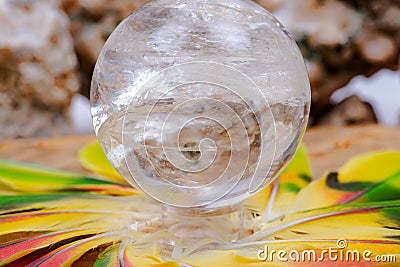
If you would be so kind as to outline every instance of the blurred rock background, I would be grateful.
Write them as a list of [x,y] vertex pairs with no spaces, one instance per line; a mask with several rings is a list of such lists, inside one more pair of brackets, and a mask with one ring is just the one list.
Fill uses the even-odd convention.
[[[0,139],[61,134],[82,133],[90,131],[90,117],[87,98],[89,94],[91,74],[98,55],[105,41],[119,22],[147,0],[1,0],[0,8]],[[399,72],[400,30],[400,0],[382,0],[376,1],[354,0],[258,0],[257,2],[273,13],[286,27],[298,43],[305,58],[312,87],[312,104],[311,125],[326,124],[339,125],[375,122],[386,115],[377,114],[377,104],[373,97],[363,94],[369,84],[386,87],[378,90],[377,94],[384,93],[388,96],[381,103],[392,101],[393,109],[400,113],[400,76]],[[385,83],[372,83],[380,79],[373,75],[378,72],[379,77],[390,76],[393,82]],[[364,81],[352,87],[350,81],[361,74]],[[389,124],[400,124],[400,114],[393,114],[397,121]],[[339,89],[347,85],[347,89]]]

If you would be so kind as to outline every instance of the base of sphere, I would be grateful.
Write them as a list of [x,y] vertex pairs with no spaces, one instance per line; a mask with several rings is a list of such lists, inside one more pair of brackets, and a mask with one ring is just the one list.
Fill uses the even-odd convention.
[[202,240],[207,240],[210,247],[234,242],[240,239],[242,235],[244,218],[243,213],[243,203],[239,203],[234,205],[213,209],[201,208],[197,207],[193,208],[179,208],[166,205],[163,205],[162,216],[162,227],[170,233],[174,238],[164,240],[166,248],[178,246],[177,242],[180,242],[179,246],[189,247],[197,243]]

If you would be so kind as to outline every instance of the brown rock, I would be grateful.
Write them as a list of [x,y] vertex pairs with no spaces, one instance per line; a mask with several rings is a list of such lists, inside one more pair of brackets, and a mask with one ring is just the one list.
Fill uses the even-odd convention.
[[280,8],[284,5],[285,0],[256,0],[257,3],[262,6],[266,9],[271,12],[273,12]]
[[318,84],[322,79],[324,75],[324,72],[321,66],[315,62],[306,60],[306,65],[309,76],[310,81],[311,85]]
[[392,31],[397,31],[400,27],[400,1],[398,6],[392,5],[391,5],[383,12],[378,21],[378,26],[383,29],[385,30]]
[[393,61],[396,57],[398,52],[397,50],[396,43],[389,37],[385,35],[378,33],[367,33],[365,30],[364,33],[360,35],[356,42],[361,55],[366,61],[377,64],[383,64],[389,61]]
[[77,77],[77,60],[73,48],[73,42],[69,32],[69,19],[58,7],[56,1],[34,1],[22,0],[20,1],[4,1],[0,2],[0,30],[0,97],[1,101],[0,110],[0,139],[17,137],[34,136],[40,136],[69,131],[68,119],[66,114],[72,95],[79,90],[79,81]]
[[[321,1],[315,0],[294,1],[288,0],[263,0],[257,2],[273,12],[282,22],[298,43],[301,51],[306,60],[312,89],[312,96],[311,123],[316,123],[321,120],[321,116],[330,106],[330,98],[333,92],[347,84],[352,78],[358,75],[370,76],[383,68],[398,70],[400,61],[400,0],[392,0],[369,1],[361,0],[325,0]],[[278,1],[280,5],[275,5]]]
[[324,125],[326,124],[338,126],[357,124],[366,123],[375,123],[377,122],[375,114],[370,104],[361,101],[358,97],[353,95],[339,103],[323,116],[319,122],[319,124]]
[[83,29],[76,37],[75,41],[76,51],[83,61],[87,68],[92,68],[96,62],[96,61],[105,42],[104,32],[100,26],[94,25],[90,27],[88,26],[83,28]]

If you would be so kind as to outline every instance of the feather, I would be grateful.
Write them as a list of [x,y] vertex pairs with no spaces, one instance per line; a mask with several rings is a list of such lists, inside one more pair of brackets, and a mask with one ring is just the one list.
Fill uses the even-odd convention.
[[93,264],[94,267],[117,266],[119,266],[119,260],[118,253],[120,249],[121,245],[121,243],[114,243],[105,248],[104,250],[99,253]]
[[166,259],[161,256],[161,250],[160,246],[156,245],[149,243],[151,244],[143,244],[136,246],[134,244],[123,247],[122,251],[122,255],[120,259],[121,265],[126,267],[129,266],[143,266],[166,267],[177,267],[180,265],[175,261]]
[[295,154],[292,160],[281,174],[278,179],[273,182],[270,186],[265,188],[247,199],[245,203],[246,208],[252,211],[260,214],[263,213],[263,221],[272,221],[283,216],[295,200],[297,195],[300,190],[308,185],[312,180],[311,168],[308,159],[306,150],[303,144],[301,145]]
[[47,247],[51,244],[56,244],[61,241],[83,236],[94,235],[99,233],[91,229],[88,230],[72,229],[57,232],[53,232],[48,234],[38,234],[38,236],[25,238],[2,244],[0,247],[0,261],[3,265],[21,258],[37,250]]
[[[121,242],[122,239],[127,236],[127,233],[118,231],[111,231],[113,232],[103,233],[97,235],[73,242],[67,245],[62,246],[39,258],[27,265],[28,267],[39,266],[45,267],[47,266],[51,267],[56,266],[69,266],[71,265],[90,250],[98,248],[105,244],[112,244],[117,242]],[[86,262],[87,265],[93,265],[87,262]]]
[[[370,232],[365,238],[382,238],[383,241],[390,238],[383,237],[395,235],[398,230],[399,218],[393,217],[393,214],[400,212],[400,200],[395,201],[349,204],[345,204],[290,214],[282,220],[263,225],[261,231],[247,238],[253,241],[266,238],[273,239],[293,240],[295,238],[304,238],[305,235],[310,237],[322,234],[326,237],[333,231],[336,235],[336,239],[341,238],[337,234],[341,232],[346,235],[346,238],[354,237],[357,232],[351,231],[346,232],[347,228],[351,229],[355,228],[359,229],[366,228],[370,230],[374,228],[379,231]],[[383,236],[378,234],[382,232],[388,233]],[[355,236],[357,238],[361,238],[364,236]]]
[[[377,152],[351,160],[337,173],[329,172],[320,180],[310,182],[311,175],[306,154],[300,150],[294,160],[281,175],[274,185],[258,193],[246,202],[246,214],[257,213],[256,217],[246,215],[245,232],[252,233],[231,244],[211,245],[215,240],[202,240],[188,247],[162,227],[161,208],[159,204],[123,183],[98,179],[83,175],[46,168],[30,164],[0,160],[0,266],[69,266],[73,265],[98,266],[296,266],[395,266],[394,262],[369,262],[364,259],[357,261],[333,261],[328,258],[317,261],[312,258],[294,261],[283,261],[264,252],[270,251],[293,251],[293,258],[304,256],[312,257],[311,251],[320,257],[327,248],[333,248],[344,253],[369,250],[375,255],[389,255],[399,262],[400,240],[400,173],[398,169],[397,152]],[[384,168],[383,177],[377,170],[364,179],[356,175],[369,168]],[[161,245],[164,239],[176,244],[174,250]],[[259,259],[259,251],[270,258]],[[339,249],[339,241],[347,245]]]
[[83,147],[79,152],[78,157],[80,162],[83,167],[90,171],[101,175],[108,179],[110,179],[119,182],[125,183],[125,181],[119,174],[108,160],[101,147],[97,140]]
[[65,192],[72,191],[77,193],[81,191],[86,192],[84,193],[91,192],[98,194],[103,194],[110,195],[119,194],[128,195],[137,194],[137,191],[125,184],[116,182],[103,180],[78,174],[45,167],[34,164],[1,160],[0,161],[0,192],[4,195],[8,195],[23,194],[31,192],[37,192],[40,194],[47,192]]
[[377,183],[361,194],[350,200],[349,202],[355,203],[370,202],[393,200],[399,199],[400,193],[400,171],[385,180],[381,182]]
[[[381,182],[400,172],[400,152],[392,151],[379,151],[357,156],[348,161],[342,168],[340,168],[338,173],[329,172],[323,178],[312,182],[305,188],[299,192],[293,205],[289,210],[290,213],[305,210],[312,209],[349,202],[353,199],[358,198],[363,194],[375,187]],[[378,195],[385,195],[385,192],[379,192]],[[390,187],[397,192],[391,185]]]
[[339,175],[339,180],[344,183],[349,182],[355,182],[359,181],[366,182],[372,182],[374,183],[386,178],[400,171],[400,151],[375,151],[354,157],[344,164],[338,171]]

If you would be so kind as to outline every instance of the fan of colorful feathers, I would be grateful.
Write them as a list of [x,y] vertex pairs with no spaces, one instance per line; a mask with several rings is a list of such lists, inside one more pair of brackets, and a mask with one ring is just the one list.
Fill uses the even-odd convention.
[[[273,184],[246,200],[244,204],[246,234],[233,243],[221,243],[216,246],[214,240],[200,240],[191,246],[185,246],[161,224],[161,205],[125,183],[109,163],[96,142],[82,149],[79,158],[83,166],[97,174],[92,177],[27,163],[0,160],[0,266],[208,266],[398,266],[400,262],[400,151],[378,151],[354,157],[335,172],[327,171],[323,177],[312,177],[305,147],[301,147],[285,170]],[[174,240],[174,248],[166,250],[160,241],[167,239]]]

